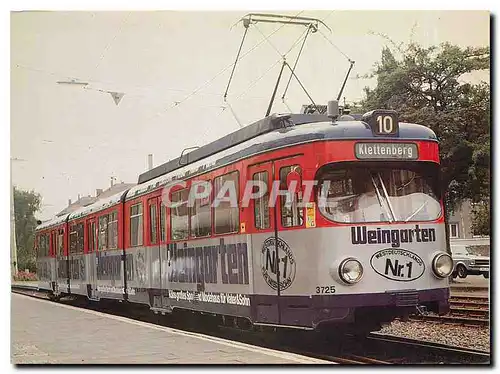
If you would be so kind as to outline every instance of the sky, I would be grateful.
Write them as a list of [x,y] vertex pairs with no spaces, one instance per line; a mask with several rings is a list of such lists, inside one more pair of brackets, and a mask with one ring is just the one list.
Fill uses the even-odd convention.
[[[228,94],[228,106],[223,97],[244,29],[239,21],[247,12],[177,12],[173,11],[107,12],[72,11],[68,12],[11,12],[10,97],[12,183],[18,187],[39,192],[43,198],[40,220],[48,219],[67,205],[69,199],[76,200],[78,196],[95,195],[95,190],[109,188],[111,176],[119,182],[136,183],[139,174],[146,170],[148,153],[154,154],[154,166],[179,156],[184,148],[203,145],[239,128],[263,117],[279,72],[281,56],[303,35],[304,27],[286,25],[249,53],[246,53],[280,26],[273,24],[259,24],[250,27],[242,49],[243,58],[238,63]],[[387,41],[376,34],[386,34],[397,43],[414,41],[426,46],[447,42],[464,46],[489,46],[489,11],[311,11],[305,10],[300,15],[322,19],[331,30],[320,28],[320,32],[309,35],[295,72],[316,103],[324,103],[336,97],[349,66],[346,56],[356,62],[343,94],[347,102],[361,100],[364,86],[373,86],[374,81],[357,77],[370,72]],[[285,73],[272,112],[297,111],[310,101],[293,79],[283,104],[281,97],[288,78]],[[71,79],[89,83],[86,87],[56,84]],[[292,65],[300,47],[300,42],[285,58]],[[117,106],[110,94],[101,91],[125,93]],[[490,79],[486,73],[467,78],[475,82]],[[282,13],[296,16],[299,10]]]

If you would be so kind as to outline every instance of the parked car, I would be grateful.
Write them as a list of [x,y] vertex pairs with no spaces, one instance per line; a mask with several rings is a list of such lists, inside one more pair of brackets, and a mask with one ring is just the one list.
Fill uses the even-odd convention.
[[473,253],[464,245],[452,245],[451,247],[453,263],[454,263],[454,269],[452,275],[453,279],[457,277],[461,278],[465,278],[469,275],[482,275],[486,278],[489,278],[489,274],[490,258],[487,256],[478,255]]

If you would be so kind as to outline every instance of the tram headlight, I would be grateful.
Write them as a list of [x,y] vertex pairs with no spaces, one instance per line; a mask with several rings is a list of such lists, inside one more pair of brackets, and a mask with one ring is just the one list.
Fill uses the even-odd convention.
[[360,281],[362,277],[363,273],[363,268],[360,262],[353,258],[347,258],[341,262],[338,269],[339,273],[339,276],[341,280],[348,284],[354,284]]
[[453,262],[452,257],[445,253],[438,253],[434,258],[432,262],[432,268],[436,276],[440,278],[446,278],[452,273],[453,269]]

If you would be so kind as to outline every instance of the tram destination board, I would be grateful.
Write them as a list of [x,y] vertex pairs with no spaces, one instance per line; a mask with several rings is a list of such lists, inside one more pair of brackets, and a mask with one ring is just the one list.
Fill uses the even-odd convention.
[[360,142],[355,144],[355,152],[356,158],[361,159],[404,160],[414,160],[418,159],[418,148],[416,144],[412,143],[380,143]]

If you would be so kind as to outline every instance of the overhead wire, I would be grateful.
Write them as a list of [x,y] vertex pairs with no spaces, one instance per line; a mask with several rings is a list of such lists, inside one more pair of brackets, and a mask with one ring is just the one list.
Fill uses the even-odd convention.
[[[149,119],[153,118],[164,113],[170,109],[183,103],[202,89],[208,85],[210,85],[212,82],[238,62],[238,60],[224,68],[200,86],[194,90],[183,99],[177,102],[163,110],[158,112]],[[250,53],[257,48],[267,40],[263,39],[260,41],[250,49],[244,53],[242,55],[239,59],[240,61],[244,58]],[[283,28],[286,24],[283,24],[268,35],[268,38],[276,33]],[[305,11],[301,11],[292,17],[296,17]]]
[[[220,71],[213,77],[192,91],[174,88],[170,88],[162,87],[163,90],[178,92],[190,92],[187,96],[180,100],[174,101],[171,106],[163,111],[157,112],[153,117],[173,107],[180,105],[187,100],[196,94],[201,95],[209,95],[223,97],[223,95],[217,93],[209,92],[200,93],[199,91],[213,82],[218,77],[261,45],[266,41],[282,56],[287,55],[291,49],[295,48],[296,43],[283,55],[270,40],[271,37],[283,28],[286,24],[283,24],[266,36],[257,26],[257,29],[264,38],[248,50],[236,61]],[[104,58],[106,53],[117,38],[130,17],[130,12],[124,18],[120,27],[113,37],[104,49],[94,69],[98,69]],[[66,76],[56,73],[34,68],[23,66],[18,64],[17,67],[47,74],[54,76],[64,77],[70,79],[82,79],[72,76]],[[90,77],[87,81],[94,84],[114,84],[114,82],[94,80]],[[129,90],[125,90],[125,94],[129,96],[142,97],[147,97],[148,95],[133,93]],[[258,78],[256,82],[251,83],[250,88],[252,87],[280,62],[278,61],[271,66],[271,67],[262,77]],[[101,88],[96,88],[87,86],[85,89],[101,92],[109,92],[109,90],[105,90]],[[248,99],[265,99],[265,97],[248,97]],[[235,98],[237,100],[246,94],[246,91]],[[290,18],[297,17],[305,11],[301,11]],[[331,41],[327,39],[320,29],[322,36],[328,40],[333,45]],[[329,17],[334,12],[332,11],[325,19]],[[135,86],[140,88],[142,86]]]
[[237,64],[243,45],[245,38],[248,32],[249,26],[249,25],[245,23],[245,31],[241,42],[238,50],[234,65],[233,66],[227,86],[223,97],[226,99],[229,89]]
[[[311,101],[314,106],[317,110],[317,106],[312,98],[308,92],[298,78],[294,72],[294,71],[289,65],[286,61],[286,54],[282,55],[280,51],[269,41],[271,40],[267,40],[269,43],[276,51],[282,58],[283,62],[282,70],[281,70],[277,84],[278,84],[281,77],[282,72],[285,65],[290,69],[291,73],[292,76],[296,78],[299,84],[306,94]],[[305,32],[306,32],[305,39],[306,39],[308,34],[310,30],[310,27],[308,27]],[[269,111],[272,103],[270,103],[270,107],[268,109],[268,113]],[[272,102],[274,99],[274,92],[273,95]],[[284,101],[284,94],[282,98]],[[301,36],[297,41],[300,40]],[[296,46],[294,44],[294,46],[292,48]],[[302,47],[301,50],[302,52]],[[297,63],[298,59],[296,62]]]
[[[287,85],[281,99],[282,103],[287,109],[290,113],[293,112],[293,111],[288,104],[285,98],[291,81],[292,75],[291,73]],[[295,69],[298,63],[298,58],[299,58],[304,46],[305,46],[305,40],[304,38],[303,44],[300,51],[293,68],[292,70],[295,71]],[[321,23],[325,24],[324,23],[334,12],[334,10],[333,10],[329,12],[327,16],[321,20]]]
[[230,103],[226,100],[227,105],[231,112],[233,116],[237,122],[241,129],[243,126],[243,125],[236,114],[236,113]]
[[[19,64],[16,64],[15,67],[21,69],[52,76],[58,79],[65,79],[86,82],[90,84],[84,89],[95,91],[106,91],[105,89],[92,87],[90,85],[117,85],[116,82],[99,80],[91,79],[93,80],[86,80],[77,76],[71,76],[46,70],[44,69],[35,68]],[[121,92],[133,97],[143,97],[158,96],[157,92],[154,87],[146,86],[134,85],[133,88],[140,90],[146,89],[146,92],[150,91],[154,91],[154,93],[148,94],[142,93],[138,93],[134,90],[124,89],[112,89]],[[193,90],[161,86],[160,90],[169,91],[181,93],[186,92],[190,93]],[[215,92],[208,92],[207,91],[198,93],[198,95],[205,96],[212,96],[223,97],[222,94]],[[248,96],[247,99],[266,99],[265,97],[259,96]]]
[[270,37],[266,37],[264,34],[260,29],[257,24],[254,24],[254,26],[268,43],[270,44],[272,48],[274,48],[276,52],[280,55],[281,55],[281,53],[277,47],[270,41]]
[[272,64],[269,69],[265,71],[262,75],[252,82],[250,84],[246,89],[235,98],[235,100],[239,100],[242,97],[262,79],[276,66],[281,62],[282,62],[283,57],[287,55],[297,46],[304,35],[307,31],[307,30],[301,34],[295,41],[285,54],[283,54],[279,53],[281,57]]
[[332,46],[341,54],[350,62],[353,62],[353,60],[351,60],[347,54],[346,54],[334,43],[320,30],[318,30],[325,40]]
[[[295,61],[292,71],[295,71],[296,68],[300,57],[306,42],[311,29],[312,28],[308,27],[307,30],[306,34],[304,38],[300,49]],[[284,99],[288,90],[290,83],[291,83],[292,75],[290,75],[289,79],[286,86],[282,96],[282,99]]]
[[[106,53],[117,38],[122,32],[123,28],[127,22],[132,13],[128,12],[123,18],[120,25],[118,29],[115,33],[113,37],[107,44],[101,54],[94,68],[95,73],[98,69],[103,60]],[[89,80],[93,77],[90,75]]]
[[[240,99],[244,96],[260,81],[282,61],[286,56],[288,54],[297,46],[304,35],[307,31],[307,30],[301,34],[295,41],[292,45],[282,57],[274,62],[264,73],[249,84],[246,89],[237,96],[233,101],[233,102]],[[229,106],[234,118],[237,120],[238,124],[242,127],[241,123],[236,114],[233,108]],[[225,102],[229,105],[229,100],[225,99]]]
[[308,97],[309,99],[316,108],[317,111],[318,109],[318,108],[311,96],[305,88],[301,81],[299,79],[296,75],[291,67],[285,61],[285,65],[290,69],[291,73],[295,78]]
[[[236,24],[231,27],[231,29],[240,22],[242,22],[245,29],[236,57],[231,74],[229,78],[224,96],[224,101],[226,101],[227,94],[229,90],[237,64],[244,42],[251,24],[255,24],[255,27],[257,27],[257,21],[252,22],[251,15],[248,19],[244,17],[237,22]],[[273,35],[273,33],[266,37],[261,31],[263,38],[269,42],[269,37]],[[292,17],[287,17],[291,20],[299,16],[302,11],[296,15]],[[276,31],[283,27],[284,27],[285,23],[283,23]]]
[[[306,94],[316,108],[317,110],[317,106],[311,96],[306,89],[295,73],[295,69],[298,63],[298,61],[305,45],[306,40],[308,35],[311,30],[311,24],[306,30],[306,32],[301,48],[292,69],[285,59],[285,55],[283,55],[284,64],[290,69],[291,74],[288,81],[287,85],[282,96],[282,103],[291,111],[290,107],[288,105],[285,100],[286,93],[290,84],[292,77],[295,77],[302,89]],[[343,54],[347,57],[351,64],[353,63],[336,45],[327,38],[322,31],[318,29],[322,36],[339,50]],[[276,47],[267,37],[266,39],[269,44],[275,49],[277,53],[281,56],[281,52]],[[333,14],[334,11],[332,11],[320,22],[322,23]],[[256,26],[257,30],[262,34],[263,34],[261,30]]]
[[[171,106],[156,113],[153,117],[166,111],[173,107],[180,105],[190,98],[195,95],[203,95],[223,97],[221,94],[212,92],[199,92],[204,88],[210,84],[222,74],[260,46],[267,41],[280,56],[286,56],[296,46],[297,42],[283,55],[275,45],[270,41],[270,37],[282,29],[286,25],[283,24],[266,36],[259,27],[255,25],[258,31],[263,37],[258,43],[242,54],[242,56],[233,63],[227,66],[194,90],[190,90],[173,88],[162,87],[163,90],[175,92],[190,92],[183,99],[174,101]],[[124,18],[118,30],[104,49],[94,69],[98,69],[104,58],[106,53],[117,38],[120,35],[130,16],[130,12]],[[238,100],[242,97],[262,79],[278,64],[280,60],[278,60],[260,77],[249,85],[248,89],[238,95],[234,100]],[[46,70],[29,67],[18,64],[17,67],[38,72],[70,79],[76,79],[72,76],[68,76],[52,72]],[[324,39],[348,60],[353,61],[344,52],[329,39],[321,29],[318,30]],[[113,82],[99,80],[94,80],[91,78],[87,80],[93,84],[116,84]],[[135,93],[125,89],[125,93],[129,96],[142,97],[148,97],[149,95]],[[101,92],[109,92],[109,90],[105,90],[101,88],[96,88],[87,86],[85,89]],[[246,97],[249,99],[266,99],[263,97]],[[323,22],[333,14],[332,10],[323,20]],[[294,16],[290,18],[297,17],[305,11],[300,11]],[[140,88],[151,88],[148,86],[134,86]],[[231,111],[236,118],[233,108],[231,107]],[[289,85],[292,75],[291,75],[288,83]],[[283,103],[288,107],[282,98]],[[307,38],[307,28],[305,31]],[[157,97],[157,92],[153,94]],[[300,41],[301,37],[297,40]]]

